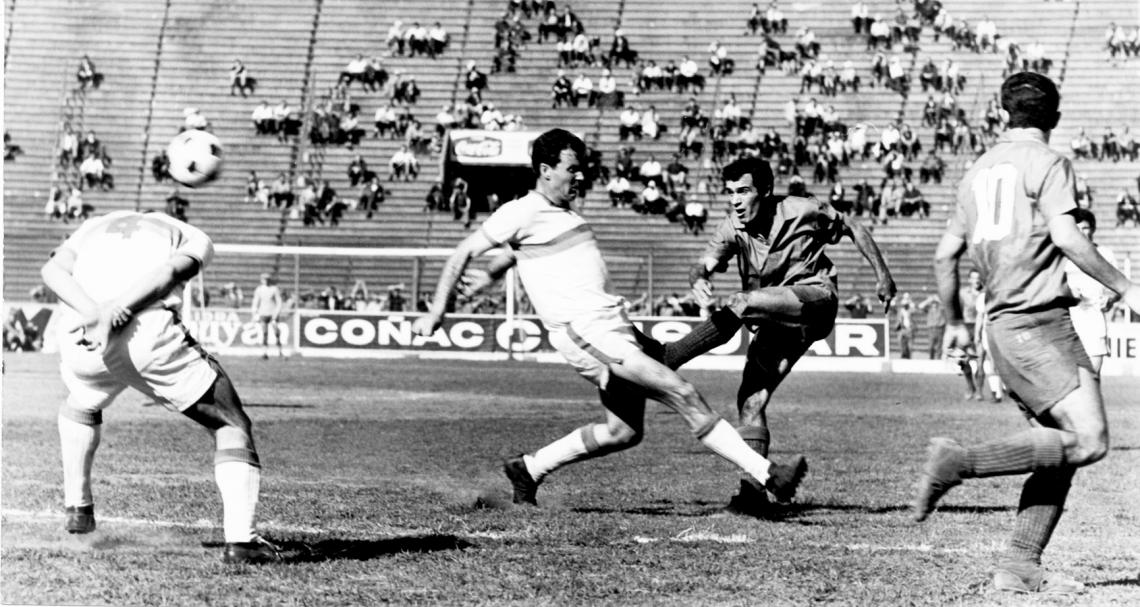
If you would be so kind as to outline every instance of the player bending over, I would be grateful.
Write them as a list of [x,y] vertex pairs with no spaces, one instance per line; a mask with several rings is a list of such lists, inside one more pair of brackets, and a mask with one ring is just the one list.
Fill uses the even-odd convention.
[[[722,175],[734,213],[727,215],[716,228],[705,251],[689,273],[696,302],[705,308],[712,304],[712,273],[726,271],[729,262],[736,257],[742,290],[729,297],[729,303],[679,341],[664,345],[663,362],[674,369],[730,340],[743,324],[753,333],[738,392],[739,432],[747,444],[763,456],[768,457],[771,436],[765,410],[774,391],[812,344],[832,332],[838,310],[837,271],[824,252],[825,247],[849,236],[876,272],[878,298],[888,307],[897,289],[879,249],[868,231],[853,219],[835,211],[827,202],[793,196],[773,196],[773,174],[767,162],[756,157],[743,157],[724,167]],[[729,511],[757,515],[763,513],[767,495],[745,479],[729,504]]]
[[678,412],[704,446],[746,471],[751,481],[784,499],[791,499],[807,468],[801,457],[789,465],[774,464],[748,447],[730,424],[719,417],[690,383],[645,353],[639,340],[651,341],[638,333],[626,315],[624,299],[611,293],[608,272],[590,226],[570,207],[581,186],[585,145],[576,136],[562,129],[554,129],[540,135],[533,143],[532,166],[537,176],[535,189],[520,199],[505,204],[485,221],[480,229],[462,241],[444,266],[430,311],[415,321],[414,332],[425,336],[433,334],[441,324],[449,300],[471,258],[504,244],[513,250],[520,278],[557,351],[585,378],[597,385],[607,414],[605,422],[586,425],[534,452],[507,460],[503,470],[513,485],[515,503],[536,504],[536,490],[545,477],[562,466],[637,446],[643,435],[646,397],[656,399]]
[[1016,592],[1079,593],[1085,588],[1079,582],[1043,569],[1040,558],[1061,516],[1076,468],[1096,463],[1108,453],[1108,432],[1098,375],[1076,333],[1068,310],[1077,302],[1065,279],[1066,258],[1096,281],[1119,293],[1133,310],[1140,311],[1140,286],[1132,283],[1101,256],[1076,225],[1075,182],[1071,161],[1049,148],[1048,138],[1060,119],[1059,94],[1053,82],[1041,74],[1026,72],[1011,76],[1001,85],[1001,106],[1009,115],[1009,128],[994,147],[973,164],[959,185],[957,207],[936,250],[935,265],[940,295],[948,315],[947,342],[952,346],[970,343],[971,336],[964,325],[958,291],[958,262],[966,248],[985,282],[988,341],[995,368],[1014,399],[1031,420],[1031,429],[983,444],[964,446],[949,438],[933,438],[913,505],[916,520],[925,520],[945,493],[968,478],[1029,474],[1023,487],[1012,537],[994,572],[993,583],[997,589]]
[[69,394],[58,415],[67,519],[64,528],[71,533],[90,533],[96,526],[91,485],[91,470],[101,434],[102,411],[128,386],[136,389],[150,398],[204,426],[215,439],[215,478],[224,505],[224,561],[231,563],[256,563],[280,560],[278,549],[255,533],[255,519],[261,471],[249,419],[225,370],[188,335],[177,315],[180,287],[211,260],[214,245],[203,231],[163,214],[120,211],[88,220],[57,249],[41,270],[44,282],[64,304],[59,311],[61,375]]

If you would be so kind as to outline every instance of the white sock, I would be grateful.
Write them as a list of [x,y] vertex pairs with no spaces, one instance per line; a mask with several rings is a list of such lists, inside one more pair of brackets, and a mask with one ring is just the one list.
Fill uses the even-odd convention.
[[259,494],[260,476],[260,468],[244,462],[228,461],[215,464],[215,477],[223,502],[223,523],[225,540],[227,543],[252,541],[255,534],[254,521]]
[[763,485],[769,478],[770,462],[746,444],[737,431],[726,421],[722,419],[717,422],[710,431],[699,439],[703,444],[718,455],[736,465]]
[[990,375],[987,379],[991,393],[997,398],[1003,398],[1003,388],[1000,377],[996,375]]
[[524,455],[523,460],[534,481],[540,481],[547,475],[562,466],[577,460],[588,453],[580,428],[540,449],[532,456]]
[[102,425],[84,425],[61,415],[58,420],[64,481],[64,506],[83,506],[93,504],[91,489],[91,471],[95,453],[100,442]]

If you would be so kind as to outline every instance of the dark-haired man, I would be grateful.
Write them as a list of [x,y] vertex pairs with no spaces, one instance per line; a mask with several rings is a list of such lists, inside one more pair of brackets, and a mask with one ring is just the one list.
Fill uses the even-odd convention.
[[1075,470],[1100,460],[1108,453],[1108,431],[1098,377],[1071,321],[1069,308],[1076,303],[1065,276],[1066,257],[1093,279],[1120,294],[1133,310],[1140,310],[1140,288],[1109,264],[1076,224],[1075,179],[1071,162],[1050,148],[1048,138],[1060,119],[1059,94],[1053,81],[1041,74],[1028,72],[1012,75],[1001,85],[1001,106],[1009,115],[1009,127],[994,147],[972,164],[959,185],[958,204],[935,254],[935,270],[948,321],[946,336],[949,347],[971,343],[971,336],[964,325],[958,290],[958,261],[967,248],[982,276],[987,296],[988,341],[998,374],[1034,427],[984,444],[964,446],[949,438],[933,438],[914,502],[915,520],[925,520],[945,493],[966,478],[1029,474],[1022,490],[1014,532],[992,578],[996,589],[1016,592],[1079,593],[1083,584],[1041,568],[1041,555],[1060,519]]
[[503,469],[513,486],[515,503],[536,505],[536,490],[545,477],[561,466],[634,447],[642,439],[646,398],[654,398],[678,412],[704,446],[743,469],[755,484],[789,500],[807,468],[801,456],[790,465],[774,464],[748,447],[731,425],[717,416],[691,384],[643,351],[643,342],[658,345],[639,333],[627,318],[625,300],[611,293],[607,269],[590,226],[571,207],[583,179],[582,163],[587,149],[579,138],[560,128],[542,133],[533,143],[532,164],[537,183],[530,193],[497,209],[476,232],[462,241],[444,266],[430,311],[415,321],[413,331],[426,337],[438,330],[452,294],[471,259],[503,244],[512,250],[493,263],[492,275],[517,262],[518,273],[534,307],[549,332],[550,342],[582,376],[598,386],[607,413],[605,422],[586,425],[534,452],[507,460]]
[[[755,157],[743,157],[724,167],[722,174],[734,212],[721,221],[701,258],[689,272],[695,300],[704,308],[712,304],[712,273],[725,271],[735,256],[742,290],[729,297],[729,303],[679,341],[666,345],[662,359],[672,369],[728,341],[744,324],[753,333],[738,393],[739,432],[751,448],[767,458],[771,437],[765,410],[773,392],[811,345],[831,333],[838,310],[837,270],[824,253],[825,245],[834,244],[847,235],[873,267],[877,278],[876,296],[888,307],[897,287],[870,233],[852,218],[836,211],[825,201],[793,196],[773,196],[773,174],[767,162]],[[753,515],[764,515],[767,501],[765,492],[745,478],[728,506],[730,511]]]

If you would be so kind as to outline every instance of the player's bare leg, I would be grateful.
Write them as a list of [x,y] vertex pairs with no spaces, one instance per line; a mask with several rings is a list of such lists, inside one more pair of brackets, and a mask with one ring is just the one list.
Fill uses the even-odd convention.
[[252,423],[244,411],[237,393],[224,370],[215,364],[218,375],[213,385],[195,404],[183,411],[184,415],[206,428],[215,439],[215,478],[223,503],[223,526],[226,546],[222,559],[230,563],[257,563],[279,561],[281,557],[278,549],[257,534],[255,528],[255,517],[260,485],[260,464],[252,436]]
[[537,505],[535,494],[538,486],[546,476],[559,468],[572,463],[598,457],[633,447],[640,443],[644,430],[645,390],[619,377],[611,376],[605,389],[599,391],[602,403],[607,409],[606,421],[602,423],[588,424],[538,450],[532,455],[523,455],[507,460],[504,464],[504,472],[512,483],[514,503]]
[[64,502],[66,515],[65,530],[73,534],[82,534],[94,531],[96,526],[91,485],[91,474],[95,454],[101,440],[102,420],[101,411],[83,411],[63,405],[59,411],[58,421],[64,482]]
[[934,439],[915,505],[915,518],[921,521],[932,512],[939,498],[966,478],[1032,473],[1023,488],[1015,530],[1006,553],[995,574],[995,585],[1004,590],[1028,592],[1079,592],[1084,588],[1080,583],[1044,572],[1040,564],[1040,556],[1061,516],[1074,469],[1100,461],[1108,452],[1108,431],[1098,377],[1091,370],[1080,367],[1078,373],[1080,385],[1038,418],[1039,425],[1027,431],[966,449],[950,439]]
[[734,428],[713,411],[692,384],[662,364],[640,351],[611,367],[613,374],[645,388],[649,396],[661,402],[679,413],[698,439],[710,450],[733,463],[780,499],[791,500],[807,468],[801,458],[792,465],[782,465],[773,463],[748,446]]

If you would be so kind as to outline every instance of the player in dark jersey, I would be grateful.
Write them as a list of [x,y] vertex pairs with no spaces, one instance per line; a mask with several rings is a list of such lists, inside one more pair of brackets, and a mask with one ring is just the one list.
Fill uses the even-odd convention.
[[[728,303],[681,340],[664,346],[662,361],[673,369],[729,340],[744,324],[756,335],[750,343],[738,393],[739,432],[753,449],[767,457],[771,438],[765,410],[772,394],[794,365],[815,341],[825,338],[833,329],[838,307],[836,268],[824,253],[825,245],[838,243],[844,235],[850,237],[877,274],[877,296],[888,307],[897,289],[879,250],[869,232],[854,220],[834,210],[827,202],[808,198],[772,195],[774,178],[767,161],[745,156],[724,167],[723,176],[733,210],[717,227],[705,251],[689,273],[694,295],[701,306],[712,304],[711,274],[724,271],[735,256],[742,290],[729,297]],[[730,500],[729,511],[762,516],[766,510],[766,492],[750,479],[742,479],[739,493]]]
[[1085,273],[1123,296],[1125,303],[1140,312],[1140,288],[1105,261],[1075,224],[1075,181],[1071,161],[1051,149],[1047,142],[1059,119],[1059,94],[1053,82],[1040,74],[1026,72],[1013,75],[1001,86],[1001,105],[1009,114],[1009,128],[990,151],[981,156],[964,176],[958,191],[958,205],[936,250],[935,265],[940,293],[947,315],[946,341],[951,347],[971,344],[971,336],[965,327],[958,292],[958,262],[966,248],[983,278],[987,299],[988,341],[997,372],[1034,427],[985,444],[963,446],[949,438],[933,438],[914,502],[915,520],[925,520],[945,493],[966,478],[1030,474],[1023,487],[1013,536],[995,569],[993,583],[1000,590],[1023,592],[1076,593],[1084,590],[1081,583],[1043,569],[1039,560],[1061,515],[1075,470],[1104,458],[1108,448],[1107,422],[1100,392],[1099,379],[1073,327],[1068,310],[1076,301],[1066,283],[1064,260],[1068,258]]

